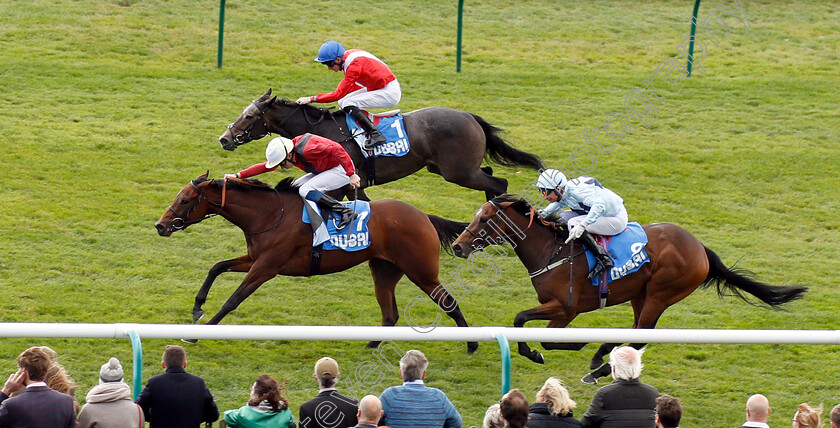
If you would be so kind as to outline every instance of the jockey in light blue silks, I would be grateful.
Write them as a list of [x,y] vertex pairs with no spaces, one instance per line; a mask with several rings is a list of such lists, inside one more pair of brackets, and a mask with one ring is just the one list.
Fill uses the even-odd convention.
[[[536,184],[543,196],[550,204],[544,209],[539,211],[540,216],[550,220],[559,218],[566,222],[569,230],[569,236],[566,243],[578,238],[592,251],[598,261],[598,266],[590,273],[590,277],[597,276],[601,271],[612,269],[613,263],[603,247],[589,233],[607,236],[617,235],[627,227],[628,216],[621,197],[603,186],[595,178],[584,176],[568,180],[560,170],[548,169],[541,172]],[[565,207],[570,207],[567,211],[560,211]]]

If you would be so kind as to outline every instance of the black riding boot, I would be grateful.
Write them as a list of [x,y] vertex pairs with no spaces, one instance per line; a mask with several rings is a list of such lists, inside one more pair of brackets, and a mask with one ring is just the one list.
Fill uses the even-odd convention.
[[386,139],[374,125],[365,113],[360,110],[357,106],[346,106],[343,110],[353,118],[363,129],[367,137],[364,146],[364,150],[371,150],[381,144],[386,142]]
[[610,257],[605,250],[589,232],[584,231],[581,238],[585,246],[591,250],[597,259],[597,265],[588,275],[589,278],[595,277],[605,270],[609,270],[613,267],[613,263]]
[[333,198],[323,193],[317,203],[319,207],[331,210],[340,216],[340,220],[336,227],[338,229],[342,229],[347,226],[351,221],[357,217],[357,213]]

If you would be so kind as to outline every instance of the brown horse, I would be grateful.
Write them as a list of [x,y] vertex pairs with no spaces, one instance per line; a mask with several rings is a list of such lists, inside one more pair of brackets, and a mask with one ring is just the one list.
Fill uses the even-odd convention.
[[[346,124],[346,114],[342,111],[331,113],[327,109],[276,99],[269,90],[246,107],[240,115],[218,139],[225,150],[233,150],[238,146],[274,133],[290,138],[306,133],[317,134],[339,142],[349,153],[361,179],[363,187],[390,182],[405,177],[425,167],[432,173],[440,174],[445,180],[464,187],[484,191],[488,200],[507,191],[507,180],[493,176],[491,167],[480,167],[486,157],[504,166],[521,166],[542,170],[542,162],[538,156],[513,148],[497,135],[501,131],[476,115],[464,111],[441,107],[430,107],[403,114],[405,131],[410,143],[410,151],[403,157],[378,157],[372,162],[366,161],[359,147],[352,138]],[[358,197],[367,199],[360,188]],[[333,195],[340,199],[347,191]]]
[[[394,294],[396,283],[405,275],[428,295],[461,327],[468,326],[457,302],[439,283],[439,255],[441,247],[447,248],[466,224],[428,215],[401,201],[383,200],[372,202],[368,223],[370,245],[366,249],[350,252],[338,250],[322,251],[318,268],[313,262],[311,225],[301,222],[303,203],[290,177],[273,188],[256,180],[208,180],[206,173],[189,183],[177,195],[173,203],[155,225],[160,236],[165,236],[216,215],[222,216],[244,231],[248,252],[240,257],[219,262],[213,266],[195,298],[193,322],[197,322],[203,315],[202,307],[215,277],[225,272],[247,272],[243,281],[208,324],[216,324],[264,283],[276,276],[306,276],[339,272],[367,261],[374,280],[376,298],[381,308],[383,326],[394,326],[400,316]],[[477,347],[477,342],[468,342],[468,350],[471,354]],[[379,342],[370,342],[367,346],[376,346]]]
[[[545,226],[527,201],[504,194],[486,203],[461,235],[453,243],[455,255],[467,258],[474,251],[493,244],[510,243],[530,274],[540,306],[517,313],[513,326],[521,327],[530,320],[548,320],[548,327],[566,327],[578,314],[598,309],[600,305],[598,287],[593,287],[587,276],[588,270],[583,244],[565,245],[568,231]],[[803,286],[769,286],[756,281],[725,266],[716,254],[707,248],[687,231],[673,224],[657,223],[643,226],[649,241],[646,247],[650,262],[643,265],[640,270],[610,284],[607,307],[630,301],[634,312],[634,328],[654,328],[659,318],[667,308],[683,299],[699,287],[716,283],[718,295],[734,294],[745,300],[744,292],[751,294],[772,308],[801,297],[807,288]],[[603,364],[603,358],[619,343],[602,344],[593,357],[590,368],[596,370],[584,377],[583,382],[592,383],[610,373],[609,364]],[[538,363],[545,361],[540,353],[521,341],[518,345],[519,353]],[[546,350],[555,349],[580,350],[586,343],[545,343],[541,344]],[[645,344],[637,343],[630,345],[640,350]]]

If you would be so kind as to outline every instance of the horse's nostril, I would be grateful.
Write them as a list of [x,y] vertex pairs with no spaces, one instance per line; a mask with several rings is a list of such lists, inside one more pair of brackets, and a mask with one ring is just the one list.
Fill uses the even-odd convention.
[[160,235],[163,235],[165,232],[165,227],[161,224],[156,222],[155,227]]

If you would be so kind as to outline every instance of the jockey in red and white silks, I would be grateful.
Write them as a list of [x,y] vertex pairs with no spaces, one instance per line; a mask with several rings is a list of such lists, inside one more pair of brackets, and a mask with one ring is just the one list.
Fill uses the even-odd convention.
[[346,50],[339,42],[330,41],[323,44],[315,61],[323,63],[332,71],[344,71],[345,75],[334,92],[318,94],[314,96],[302,97],[297,100],[297,104],[306,104],[311,102],[326,103],[337,101],[339,107],[355,119],[368,135],[367,150],[386,141],[361,110],[379,108],[388,108],[396,106],[401,98],[401,87],[395,75],[385,63],[369,52],[359,49]]

